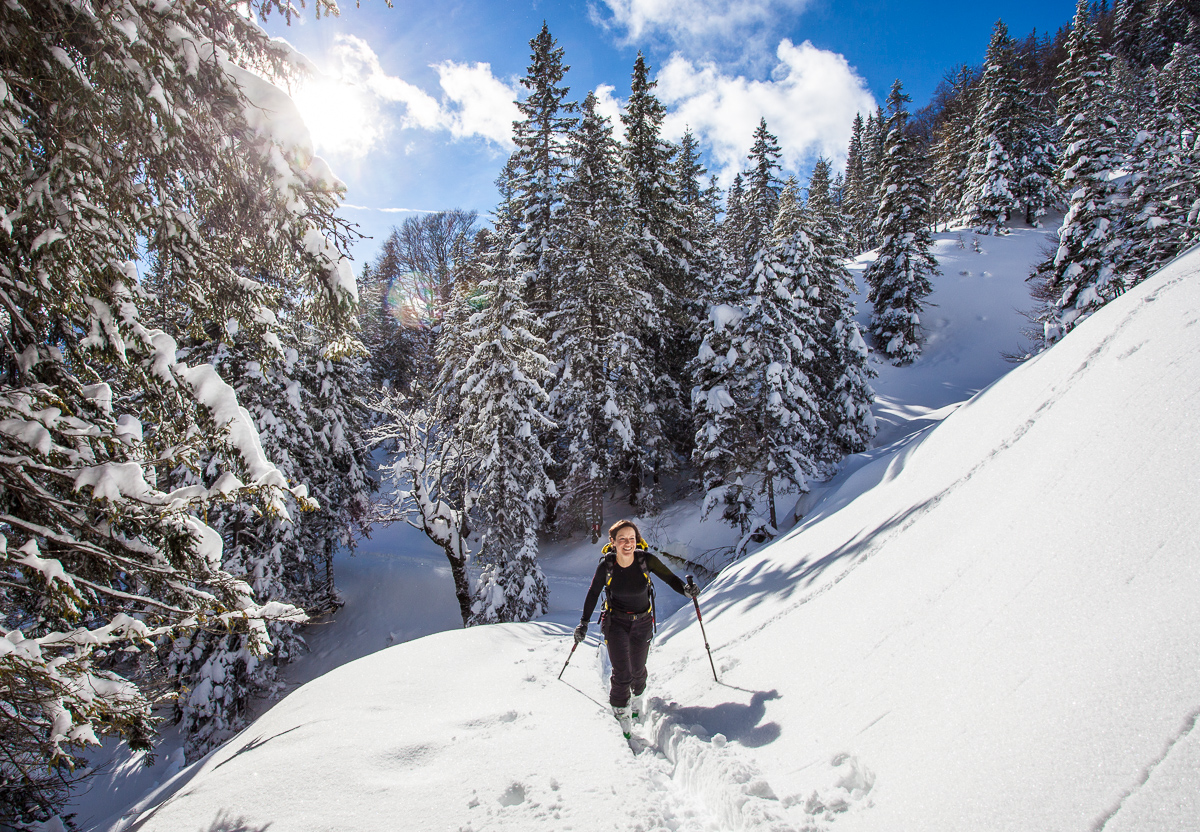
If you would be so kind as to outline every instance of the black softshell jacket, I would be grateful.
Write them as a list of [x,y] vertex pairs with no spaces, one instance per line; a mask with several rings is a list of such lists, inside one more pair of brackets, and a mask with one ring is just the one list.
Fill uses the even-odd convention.
[[684,584],[658,557],[645,551],[635,554],[635,561],[628,567],[621,567],[615,560],[614,554],[600,560],[586,596],[581,621],[585,623],[590,620],[608,576],[607,558],[612,557],[612,581],[609,587],[609,602],[615,610],[628,613],[642,613],[648,611],[650,606],[650,587],[639,563],[639,559],[644,559],[646,568],[679,594],[684,595]]

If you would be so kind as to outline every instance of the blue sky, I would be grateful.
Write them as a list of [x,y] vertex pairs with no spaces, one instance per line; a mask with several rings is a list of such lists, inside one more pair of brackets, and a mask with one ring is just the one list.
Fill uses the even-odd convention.
[[545,20],[564,51],[573,100],[596,88],[615,121],[638,49],[645,53],[669,112],[665,130],[674,137],[689,125],[701,140],[709,169],[727,181],[743,159],[760,116],[781,140],[785,171],[805,175],[818,154],[841,160],[853,114],[884,100],[893,80],[900,77],[916,108],[925,104],[945,73],[961,63],[981,63],[995,21],[1002,18],[1014,35],[1052,31],[1071,21],[1074,0],[1028,2],[867,2],[863,0],[569,0],[562,2],[489,2],[485,0],[397,1],[390,10],[379,0],[364,0],[361,9],[344,2],[341,18],[313,19],[310,11],[289,27],[275,16],[266,25],[270,34],[286,38],[310,59],[322,75],[295,96],[310,125],[317,150],[347,184],[345,215],[373,237],[352,249],[356,260],[372,258],[383,236],[413,210],[472,208],[485,215],[495,204],[494,180],[510,151],[508,126],[515,114],[511,101],[530,58],[528,43]]

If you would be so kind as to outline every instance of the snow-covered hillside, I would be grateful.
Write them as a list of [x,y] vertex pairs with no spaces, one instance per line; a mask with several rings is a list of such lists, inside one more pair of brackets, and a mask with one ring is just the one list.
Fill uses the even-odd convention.
[[694,615],[686,606],[662,626],[651,658],[653,714],[640,731],[650,747],[634,756],[608,714],[595,644],[580,650],[557,682],[571,642],[562,624],[505,625],[441,633],[380,651],[313,680],[163,790],[174,795],[138,819],[136,829],[411,830],[771,829],[896,830],[1200,830],[1200,638],[1200,549],[1194,529],[1200,513],[1200,252],[1194,251],[1095,315],[1049,352],[1019,367],[892,454],[874,456],[839,482],[846,498],[831,495],[801,528],[722,574],[700,598],[722,683],[713,682]]

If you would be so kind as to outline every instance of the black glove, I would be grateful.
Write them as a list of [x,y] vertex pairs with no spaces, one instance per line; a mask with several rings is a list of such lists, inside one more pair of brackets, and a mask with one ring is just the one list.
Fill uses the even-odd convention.
[[581,623],[574,629],[574,642],[577,644],[583,641],[586,635],[588,627],[587,623]]

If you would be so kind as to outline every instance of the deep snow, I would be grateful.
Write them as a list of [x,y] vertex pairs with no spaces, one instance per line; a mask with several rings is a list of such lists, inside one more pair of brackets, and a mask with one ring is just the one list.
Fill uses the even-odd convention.
[[[944,276],[936,285],[926,356],[912,368],[881,368],[879,413],[889,416],[875,449],[852,459],[833,481],[800,502],[805,521],[783,539],[723,572],[700,598],[723,685],[713,682],[690,604],[662,625],[651,659],[652,715],[638,732],[651,746],[635,757],[608,716],[600,658],[593,638],[557,681],[596,551],[581,543],[547,547],[553,611],[544,621],[440,633],[381,650],[387,643],[457,626],[457,607],[436,552],[416,533],[387,530],[338,567],[347,608],[311,636],[314,654],[291,670],[294,683],[310,680],[237,737],[144,799],[142,816],[95,829],[493,829],[1200,830],[1200,712],[1199,573],[1191,526],[1200,516],[1200,444],[1193,417],[1200,391],[1200,252],[1191,255],[1107,307],[1049,352],[1011,372],[999,353],[1018,349],[1026,275],[1041,235],[1020,232],[958,248],[956,233],[938,237]],[[715,521],[697,522],[694,502],[684,500],[652,524],[652,540],[692,554],[728,542],[732,534]],[[341,660],[378,651],[314,679]],[[661,607],[682,601],[660,586]]]

